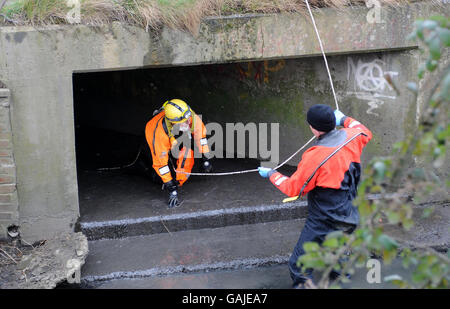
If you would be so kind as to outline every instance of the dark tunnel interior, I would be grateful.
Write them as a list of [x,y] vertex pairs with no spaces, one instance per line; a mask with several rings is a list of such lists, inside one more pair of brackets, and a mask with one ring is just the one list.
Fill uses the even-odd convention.
[[[247,87],[240,77],[239,68],[248,68],[247,64],[220,64],[210,65],[139,69],[131,70],[73,74],[76,153],[77,163],[80,211],[82,220],[111,220],[134,216],[148,216],[167,212],[166,195],[161,186],[149,177],[148,168],[152,164],[142,149],[148,146],[145,140],[144,131],[145,125],[152,117],[153,112],[169,99],[179,98],[187,102],[201,117],[205,124],[211,121],[220,123],[252,121],[251,112],[243,112],[237,109],[238,104],[229,98],[236,97],[241,87]],[[176,211],[195,211],[235,206],[240,207],[281,202],[282,194],[256,173],[223,177],[203,176],[192,176],[181,189],[182,205]],[[260,165],[258,158],[213,159],[214,172],[223,172],[253,169]],[[249,190],[260,192],[256,198],[249,198]],[[285,165],[281,171],[292,172],[293,168]],[[199,172],[199,167],[196,161],[192,172]],[[254,81],[257,86],[259,77],[255,76]],[[254,86],[249,92],[258,90]]]
[[[210,121],[221,123],[230,122],[239,122],[243,120],[239,111],[234,112],[235,106],[231,103],[228,111],[225,105],[230,103],[229,94],[226,89],[222,89],[216,85],[234,71],[234,65],[204,65],[202,66],[180,67],[87,73],[73,74],[74,102],[77,158],[77,168],[84,170],[123,166],[134,161],[141,144],[145,144],[144,133],[145,124],[152,118],[153,112],[161,107],[164,102],[170,99],[179,98],[188,103],[201,116],[205,125]],[[223,101],[218,101],[218,96]],[[231,87],[237,88],[237,84]],[[226,88],[231,89],[228,84]]]

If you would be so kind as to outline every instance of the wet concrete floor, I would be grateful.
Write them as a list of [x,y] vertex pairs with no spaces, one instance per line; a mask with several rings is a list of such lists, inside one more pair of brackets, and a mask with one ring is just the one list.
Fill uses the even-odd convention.
[[[113,280],[105,282],[101,282],[90,288],[105,289],[208,289],[292,289],[292,283],[287,265],[274,265],[248,269],[221,271],[205,273],[185,274],[137,279]],[[396,274],[404,278],[410,278],[411,274],[411,270],[405,269],[401,264],[401,260],[397,259],[391,265],[385,265],[381,264],[381,274],[379,282],[368,281],[368,268],[357,268],[349,283],[341,284],[339,286],[345,289],[389,289],[398,288],[394,285],[384,281],[384,277],[394,274]],[[318,282],[321,274],[318,272],[314,272],[315,282]]]
[[[167,192],[161,190],[161,185],[154,183],[148,178],[133,171],[125,169],[117,171],[79,171],[78,175],[81,221],[85,222],[126,219],[185,213],[240,207],[280,204],[285,196],[270,183],[267,179],[263,179],[257,172],[227,176],[191,176],[179,191],[183,204],[177,208],[167,209]],[[257,168],[259,164],[257,160],[241,159],[228,160],[224,159],[217,159],[213,161],[214,167],[214,172],[222,172],[237,171]],[[289,166],[284,166],[279,170],[289,176],[295,171],[295,167]],[[197,170],[194,166],[193,173]]]

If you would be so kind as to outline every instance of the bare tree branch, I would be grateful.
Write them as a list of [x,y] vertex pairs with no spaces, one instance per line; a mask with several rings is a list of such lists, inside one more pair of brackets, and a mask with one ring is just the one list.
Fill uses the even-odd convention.
[[16,262],[15,259],[10,256],[7,252],[0,248],[0,251],[13,261],[16,265],[17,264],[17,260]]

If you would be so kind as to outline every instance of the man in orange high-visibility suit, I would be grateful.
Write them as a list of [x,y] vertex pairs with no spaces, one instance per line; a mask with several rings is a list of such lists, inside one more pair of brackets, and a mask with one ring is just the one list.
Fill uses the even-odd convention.
[[[351,204],[356,195],[361,173],[360,159],[363,149],[372,137],[372,132],[355,119],[346,116],[338,110],[333,111],[331,107],[321,104],[311,106],[307,113],[307,120],[313,133],[317,138],[315,144],[304,152],[296,171],[289,177],[269,168],[259,167],[260,176],[267,178],[281,191],[291,197],[308,194],[308,215],[303,229],[289,261],[289,268],[294,287],[304,287],[305,282],[312,277],[312,269],[303,270],[297,264],[298,258],[304,254],[303,243],[308,242],[322,243],[328,233],[340,230],[351,234],[359,223],[359,214],[357,208]],[[344,127],[339,130],[334,127],[338,125]],[[340,275],[336,271],[333,276]]]
[[177,188],[182,186],[187,180],[192,169],[194,164],[194,152],[191,147],[183,146],[177,158],[176,175],[176,180],[173,179],[169,158],[172,148],[178,143],[173,132],[187,132],[192,135],[202,157],[202,163],[201,167],[204,172],[212,172],[212,166],[210,160],[212,157],[208,145],[206,135],[206,129],[200,117],[183,101],[179,99],[172,99],[164,103],[160,110],[155,111],[154,116],[146,125],[145,130],[145,135],[152,157],[152,165],[157,174],[161,179],[169,195],[168,207],[171,208],[180,205]]

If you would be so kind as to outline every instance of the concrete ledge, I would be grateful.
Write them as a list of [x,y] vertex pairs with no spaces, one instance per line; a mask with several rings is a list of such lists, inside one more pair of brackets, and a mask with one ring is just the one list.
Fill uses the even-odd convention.
[[[195,211],[182,210],[182,208],[175,208],[180,212],[137,217],[132,208],[127,209],[130,211],[127,218],[112,220],[108,220],[90,221],[82,220],[79,225],[79,229],[91,240],[122,238],[140,235],[147,235],[163,233],[169,233],[190,230],[252,224],[297,219],[304,219],[307,215],[307,201],[295,201],[297,202],[283,204],[261,205],[246,207],[220,208],[218,209],[203,209]],[[377,194],[367,196],[369,200],[389,199],[395,196],[390,194],[384,196]],[[110,207],[109,211],[114,212],[113,207]]]
[[81,222],[81,231],[91,240],[121,238],[139,235],[145,235],[163,233],[169,233],[187,230],[194,230],[208,228],[216,228],[228,226],[287,220],[301,218],[305,218],[307,211],[306,202],[295,203],[282,205],[273,205],[254,207],[245,207],[193,212],[133,219],[116,220],[97,222]]
[[[46,75],[59,77],[61,73],[84,72],[148,66],[185,65],[249,60],[316,56],[321,54],[319,45],[309,17],[297,14],[256,15],[252,14],[227,17],[211,17],[203,20],[196,36],[182,31],[165,27],[158,33],[149,33],[140,28],[117,22],[97,27],[81,25],[54,25],[34,28],[29,26],[0,27],[0,40],[4,46],[4,54],[0,54],[0,65],[8,63],[8,68],[3,68],[5,72],[0,71],[0,78],[11,84],[17,75],[27,74],[28,78]],[[341,9],[324,8],[314,12],[316,21],[327,55],[416,48],[418,44],[406,40],[407,35],[411,32],[416,18],[442,13],[445,8],[431,3],[416,3],[398,7],[381,7],[381,22],[370,23],[367,17],[370,11],[365,6]],[[27,70],[19,69],[14,73],[15,67],[28,66]],[[21,64],[15,64],[13,60],[21,58]]]
[[134,278],[165,275],[179,273],[233,269],[286,263],[289,256],[297,240],[305,220],[292,220],[248,225],[244,225],[213,229],[185,231],[172,234],[153,235],[114,240],[104,240],[89,242],[89,255],[82,270],[82,281],[89,282],[117,279]]
[[[86,285],[96,285],[101,281],[168,276],[179,274],[199,273],[229,270],[240,270],[278,264],[286,264],[304,225],[305,219],[296,219],[247,225],[231,226],[213,229],[193,230],[112,240],[101,240],[89,242],[90,254],[82,271],[82,282]],[[434,204],[435,210],[432,216],[425,218],[421,217],[423,208],[433,206],[429,204],[423,205],[418,205],[414,212],[415,226],[407,232],[398,226],[384,225],[384,232],[400,240],[406,246],[412,249],[419,246],[427,246],[444,252],[448,250],[450,242],[450,234],[447,227],[450,214],[449,202]],[[121,284],[126,287],[126,282]]]

